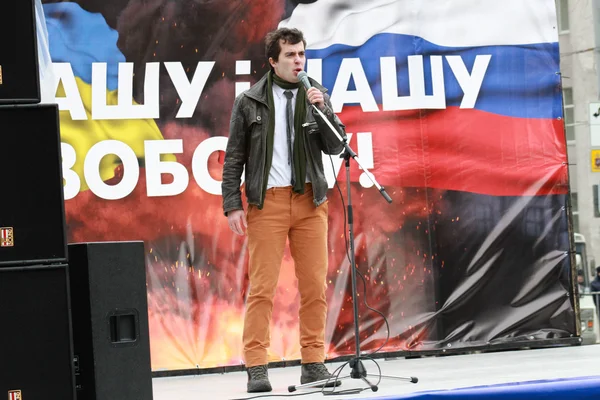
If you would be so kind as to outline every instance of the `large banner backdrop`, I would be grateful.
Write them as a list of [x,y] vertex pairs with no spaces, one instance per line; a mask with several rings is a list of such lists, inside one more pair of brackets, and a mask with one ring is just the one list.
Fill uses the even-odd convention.
[[[357,268],[366,278],[366,293],[359,282],[361,345],[365,352],[373,351],[385,342],[387,331],[382,317],[366,308],[364,301],[387,316],[391,335],[382,352],[457,348],[529,340],[572,337],[576,325],[571,286],[567,203],[568,171],[563,123],[558,41],[554,0],[448,1],[398,0],[82,0],[75,2],[44,2],[60,115],[69,242],[145,240],[146,246],[152,369],[157,372],[242,364],[241,332],[248,284],[246,238],[233,235],[223,214],[220,185],[230,114],[235,97],[263,76],[268,67],[263,45],[264,34],[278,27],[298,27],[307,36],[307,73],[328,88],[334,108],[348,129],[351,146],[392,197],[394,203],[388,204],[353,161],[351,167],[351,188],[354,206]],[[345,172],[342,159],[325,157],[330,189],[327,357],[353,354],[355,345],[349,263],[346,254],[344,212],[336,178],[346,201]],[[286,250],[273,315],[271,361],[299,359],[298,297],[292,259]]]

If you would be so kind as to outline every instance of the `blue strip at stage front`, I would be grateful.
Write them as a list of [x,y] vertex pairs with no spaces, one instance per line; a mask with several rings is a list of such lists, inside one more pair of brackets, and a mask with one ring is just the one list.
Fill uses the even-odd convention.
[[580,400],[600,399],[600,376],[550,380],[544,380],[496,385],[471,387],[448,390],[427,391],[393,396],[380,397],[379,400],[435,400],[439,399],[462,400],[489,399],[496,400]]

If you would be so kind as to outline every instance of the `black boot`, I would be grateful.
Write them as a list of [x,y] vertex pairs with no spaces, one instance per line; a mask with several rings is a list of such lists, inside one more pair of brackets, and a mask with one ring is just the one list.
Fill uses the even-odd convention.
[[268,392],[272,391],[272,388],[268,378],[268,369],[267,365],[261,365],[257,366],[251,367],[247,369],[248,378],[247,389],[248,393],[264,392]]
[[[319,381],[324,381],[331,379],[324,387],[332,387],[341,385],[341,381],[335,379],[329,372],[323,363],[310,363],[308,364],[302,364],[301,371],[301,384],[305,384],[314,382]],[[324,384],[326,382],[322,382],[320,385]]]

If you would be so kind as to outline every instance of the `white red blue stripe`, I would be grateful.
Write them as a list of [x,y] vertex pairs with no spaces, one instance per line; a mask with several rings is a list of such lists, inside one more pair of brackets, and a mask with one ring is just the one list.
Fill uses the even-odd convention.
[[[554,0],[509,0],[500,2],[463,0],[441,1],[403,0],[318,0],[298,5],[280,25],[302,29],[307,38],[307,59],[322,59],[319,79],[329,90],[335,105],[340,67],[344,59],[358,59],[378,112],[364,112],[357,102],[342,105],[340,115],[350,132],[372,132],[373,142],[374,174],[385,184],[394,186],[433,187],[497,195],[530,195],[567,193],[566,147],[562,122],[562,101],[557,26]],[[397,96],[411,96],[408,65],[410,56],[422,56],[423,62],[425,95],[433,95],[433,81],[443,82],[445,101],[443,109],[416,109],[412,111],[387,111],[382,90],[389,90],[389,83],[397,84]],[[459,57],[470,75],[477,56],[490,57],[472,110],[459,108],[465,94],[448,61],[447,56]],[[382,57],[395,57],[396,75],[394,80],[382,79]],[[441,65],[433,78],[431,61],[433,56]],[[350,78],[347,88],[342,86],[340,92],[355,89],[355,82]],[[352,179],[357,181],[360,171],[354,170]]]
[[281,22],[280,26],[296,27],[306,32],[308,49],[323,49],[335,44],[343,44],[351,46],[360,46],[373,36],[382,33],[400,34],[418,37],[441,46],[454,47],[469,47],[499,45],[520,45],[558,42],[557,24],[554,0],[508,0],[498,1],[442,0],[431,1],[417,0],[319,0],[306,4],[298,4],[289,18]]

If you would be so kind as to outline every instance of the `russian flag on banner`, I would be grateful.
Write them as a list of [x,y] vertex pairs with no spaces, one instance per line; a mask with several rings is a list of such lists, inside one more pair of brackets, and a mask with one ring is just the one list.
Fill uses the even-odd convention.
[[[329,89],[333,106],[349,132],[372,132],[374,173],[382,185],[439,188],[492,195],[511,196],[567,193],[568,175],[562,109],[558,40],[554,0],[483,2],[464,0],[435,3],[417,0],[372,0],[366,1],[319,0],[298,5],[288,12],[289,17],[279,25],[303,30],[307,41],[307,73]],[[355,167],[352,178],[357,181],[360,171]],[[463,7],[464,13],[455,13]]]

